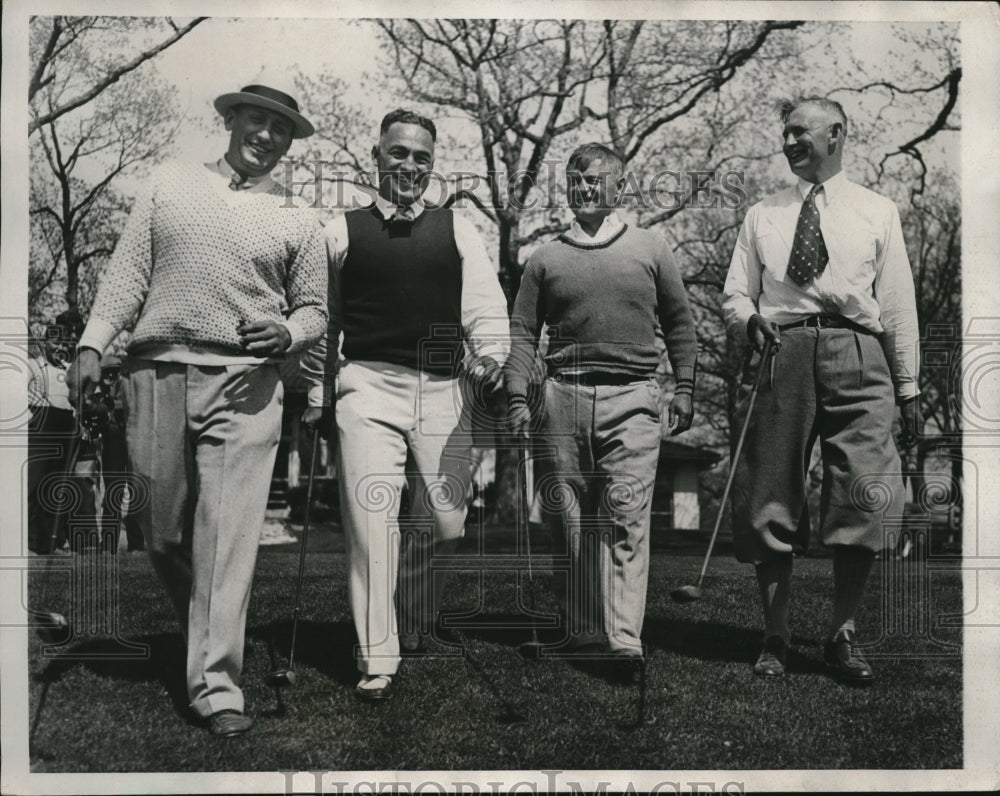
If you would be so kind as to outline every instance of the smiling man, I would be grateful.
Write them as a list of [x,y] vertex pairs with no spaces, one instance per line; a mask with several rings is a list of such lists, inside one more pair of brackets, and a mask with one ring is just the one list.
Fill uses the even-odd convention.
[[512,351],[504,372],[509,402],[508,424],[513,433],[526,433],[532,419],[526,394],[541,328],[548,324],[547,371],[540,422],[543,449],[556,490],[543,490],[562,496],[556,513],[569,551],[571,573],[556,586],[566,626],[566,648],[573,653],[595,654],[631,664],[643,657],[641,640],[649,562],[649,529],[653,486],[661,443],[660,386],[655,376],[664,348],[656,330],[659,325],[677,384],[668,412],[668,428],[676,435],[691,427],[696,345],[694,325],[681,276],[667,241],[654,232],[625,224],[614,210],[624,183],[622,162],[616,152],[600,144],[585,144],[573,152],[567,164],[567,199],[575,218],[568,232],[533,251],[526,265],[512,315]]
[[327,326],[327,270],[322,227],[312,209],[289,207],[283,190],[269,175],[294,141],[314,132],[290,94],[258,82],[214,101],[230,135],[226,155],[211,164],[166,164],[150,176],[148,193],[138,199],[100,284],[69,380],[73,396],[91,390],[100,378],[100,355],[123,329],[130,329],[126,435],[130,469],[147,487],[149,500],[135,507],[151,561],[172,602],[187,643],[187,687],[192,709],[216,735],[235,736],[251,728],[240,686],[247,605],[280,432],[283,390],[277,365],[285,355],[302,350],[321,336]]
[[[429,118],[400,108],[384,116],[372,155],[378,172],[378,193],[372,206],[347,212],[327,225],[330,275],[330,346],[323,341],[303,359],[304,370],[313,383],[304,423],[319,422],[323,406],[335,405],[341,509],[349,555],[349,600],[358,638],[357,661],[362,676],[355,692],[363,701],[388,698],[402,654],[425,652],[426,637],[434,632],[445,573],[431,573],[432,560],[454,551],[463,534],[473,464],[471,420],[473,394],[497,390],[510,340],[505,299],[478,232],[470,222],[446,208],[433,207],[421,201],[433,168],[436,128]],[[407,472],[412,475],[408,490],[411,531],[400,558],[400,503]]]
[[[783,151],[797,184],[752,206],[744,219],[724,289],[724,313],[731,333],[761,351],[766,341],[777,348],[771,379],[762,383],[733,485],[734,551],[740,561],[754,563],[764,611],[765,641],[753,672],[764,679],[783,676],[791,632],[788,623],[793,553],[807,549],[811,537],[805,477],[815,439],[820,439],[823,468],[819,526],[821,542],[833,548],[834,596],[824,659],[834,676],[850,684],[868,685],[875,677],[857,644],[855,618],[876,552],[884,547],[883,518],[902,517],[903,497],[899,456],[891,434],[895,402],[902,417],[902,446],[913,445],[918,431],[917,400],[918,332],[913,282],[896,207],[890,200],[845,179],[841,164],[848,122],[841,104],[818,96],[780,102]],[[744,400],[731,427],[743,425],[753,369],[748,361],[741,393]]]

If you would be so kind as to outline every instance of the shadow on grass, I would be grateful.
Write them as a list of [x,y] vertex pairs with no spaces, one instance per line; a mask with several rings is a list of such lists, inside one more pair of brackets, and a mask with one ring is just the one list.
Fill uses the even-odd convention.
[[[760,630],[709,621],[693,622],[661,617],[651,617],[646,620],[642,639],[651,650],[658,649],[684,657],[701,660],[753,664],[760,652],[764,636]],[[808,673],[823,673],[826,669],[819,655],[803,655],[796,647],[817,648],[821,643],[813,639],[792,635],[786,668],[791,672]]]
[[[711,621],[690,621],[660,617],[647,617],[642,638],[651,656],[658,651],[696,660],[752,664],[759,654],[763,639],[760,630]],[[475,623],[449,625],[471,638],[515,648],[531,639],[530,619],[523,614],[499,613],[477,616]],[[803,673],[824,673],[826,668],[821,658],[821,643],[815,639],[793,635],[788,656],[788,671]],[[568,639],[565,633],[557,627],[554,616],[548,620],[540,619],[538,626],[538,639],[546,648],[542,657],[559,657],[560,651],[565,650]]]
[[84,668],[102,678],[139,682],[158,682],[164,687],[177,713],[190,724],[197,724],[198,720],[189,707],[185,677],[186,651],[182,635],[178,632],[149,635],[130,639],[132,643],[149,646],[146,656],[121,655],[122,646],[116,639],[95,639],[72,645],[52,658],[36,677],[46,688],[62,679],[69,671],[78,667]]
[[[343,686],[353,688],[357,681],[358,673],[353,654],[357,639],[351,622],[324,622],[304,621],[300,619],[298,626],[295,655],[295,662],[315,669]],[[286,666],[289,658],[293,622],[289,619],[253,626],[247,630],[248,639],[261,641],[267,646],[271,660],[271,670]]]

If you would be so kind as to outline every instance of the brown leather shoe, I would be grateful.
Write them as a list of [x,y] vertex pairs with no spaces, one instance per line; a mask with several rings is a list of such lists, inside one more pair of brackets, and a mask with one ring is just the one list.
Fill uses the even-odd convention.
[[232,709],[215,712],[209,719],[209,728],[213,735],[224,737],[233,737],[247,732],[254,725],[254,721],[251,717]]
[[846,683],[854,685],[869,685],[876,679],[870,666],[858,650],[854,631],[845,629],[840,631],[834,639],[826,643],[824,650],[824,660],[836,678]]
[[753,669],[755,676],[762,678],[773,678],[782,677],[785,673],[785,668],[788,646],[783,637],[774,635],[767,638]]

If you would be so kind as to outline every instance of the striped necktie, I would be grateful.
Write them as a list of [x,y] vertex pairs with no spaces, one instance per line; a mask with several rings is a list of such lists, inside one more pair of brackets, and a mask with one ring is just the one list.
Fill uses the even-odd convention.
[[820,226],[820,217],[815,202],[815,197],[824,187],[817,183],[810,191],[802,205],[799,216],[787,271],[790,278],[802,287],[809,284],[823,272],[829,260],[828,253]]

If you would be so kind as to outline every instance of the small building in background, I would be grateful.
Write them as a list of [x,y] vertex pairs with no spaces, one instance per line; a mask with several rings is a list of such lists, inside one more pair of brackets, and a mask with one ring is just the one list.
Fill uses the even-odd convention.
[[718,464],[723,456],[711,449],[684,444],[670,439],[661,440],[660,456],[657,471],[653,498],[651,532],[653,536],[666,530],[699,531],[701,522],[699,500],[699,473]]

